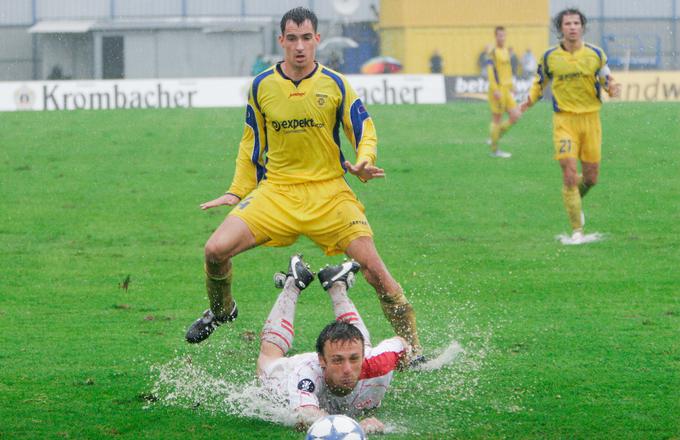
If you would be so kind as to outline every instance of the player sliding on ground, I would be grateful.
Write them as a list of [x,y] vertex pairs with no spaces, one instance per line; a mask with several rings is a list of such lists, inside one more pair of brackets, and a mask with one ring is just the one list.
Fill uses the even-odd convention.
[[286,354],[293,344],[296,303],[300,294],[314,280],[314,275],[298,254],[291,258],[283,289],[266,320],[262,333],[260,354],[257,363],[257,374],[263,386],[285,401],[297,420],[299,429],[305,429],[318,419],[329,414],[343,414],[360,419],[360,424],[366,433],[384,433],[384,424],[371,415],[371,410],[379,407],[392,378],[394,370],[408,363],[411,349],[407,341],[398,336],[385,340],[375,347],[371,346],[368,330],[353,303],[347,295],[347,290],[352,286],[355,274],[360,268],[358,263],[351,261],[335,266],[327,266],[318,273],[319,281],[330,297],[336,320],[325,327],[317,338],[316,351],[287,357]]
[[[523,113],[540,98],[548,83],[552,82],[553,106],[553,138],[555,154],[563,173],[563,200],[572,228],[572,236],[563,240],[563,244],[581,244],[588,241],[583,232],[585,220],[582,209],[582,199],[597,182],[601,158],[601,125],[600,121],[601,93],[602,88],[613,98],[620,94],[620,85],[615,83],[608,68],[606,55],[602,49],[582,41],[587,19],[578,9],[566,9],[557,14],[553,22],[556,31],[562,38],[560,44],[549,49],[541,57],[536,76],[528,98],[521,106]],[[581,161],[582,175],[577,174],[577,161]]]
[[[364,182],[385,176],[384,170],[375,166],[377,155],[377,139],[374,124],[362,102],[344,76],[327,68],[315,61],[315,50],[320,41],[315,13],[303,8],[294,8],[281,18],[279,42],[284,52],[284,60],[261,73],[253,81],[249,94],[244,131],[240,145],[232,184],[225,195],[201,205],[203,210],[225,205],[234,207],[205,245],[206,284],[210,307],[187,331],[186,339],[194,344],[203,341],[221,324],[235,319],[238,310],[232,294],[232,257],[259,245],[289,246],[301,235],[307,236],[330,255],[343,253],[360,263],[365,279],[374,287],[385,315],[397,334],[409,341],[416,351],[420,351],[415,314],[400,285],[392,276],[379,255],[372,237],[373,233],[361,204],[345,179],[346,171]],[[340,126],[356,152],[356,164],[345,160],[340,145]]]

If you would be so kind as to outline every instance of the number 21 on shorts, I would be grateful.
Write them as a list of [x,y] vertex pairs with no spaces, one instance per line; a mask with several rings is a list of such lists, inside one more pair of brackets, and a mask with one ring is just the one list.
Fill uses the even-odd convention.
[[560,142],[560,147],[559,152],[562,153],[567,153],[571,152],[572,144],[571,139],[562,139],[558,142]]

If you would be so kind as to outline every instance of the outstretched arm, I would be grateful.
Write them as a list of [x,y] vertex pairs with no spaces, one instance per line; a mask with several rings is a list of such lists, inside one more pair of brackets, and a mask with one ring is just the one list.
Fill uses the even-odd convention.
[[547,62],[545,54],[540,60],[535,77],[526,100],[520,104],[520,111],[523,113],[542,97],[545,88],[550,81],[551,75],[547,69],[545,63]]
[[385,429],[385,425],[381,421],[374,417],[370,417],[362,420],[359,423],[362,428],[367,435],[374,434],[379,434],[384,433]]
[[296,414],[297,422],[295,426],[296,430],[301,431],[305,431],[317,420],[328,415],[328,413],[322,409],[318,407],[314,406],[305,406],[296,409]]
[[616,82],[612,75],[610,70],[605,60],[605,63],[600,72],[598,76],[600,81],[604,85],[605,89],[610,97],[615,98],[619,98],[621,91],[621,84]]
[[355,165],[346,160],[343,165],[348,172],[356,176],[363,182],[376,178],[385,177],[384,170],[375,166],[377,159],[377,136],[375,127],[372,119],[363,103],[349,83],[345,82],[346,94],[346,103],[342,119],[344,132],[354,149],[356,154]]
[[201,210],[206,210],[212,208],[225,205],[228,206],[232,206],[236,204],[241,200],[240,197],[230,193],[229,193],[210,201],[202,203],[200,206]]
[[367,161],[363,161],[355,165],[348,161],[344,161],[344,165],[349,173],[354,175],[358,177],[361,181],[365,182],[372,179],[377,178],[381,178],[385,177],[384,169],[371,165]]

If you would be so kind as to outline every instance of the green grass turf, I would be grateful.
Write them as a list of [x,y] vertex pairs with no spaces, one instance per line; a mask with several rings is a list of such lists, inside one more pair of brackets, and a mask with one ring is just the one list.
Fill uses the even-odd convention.
[[[397,431],[387,438],[603,438],[680,438],[680,154],[680,107],[676,104],[608,104],[603,111],[604,145],[600,184],[584,199],[588,230],[606,233],[605,241],[578,247],[563,247],[553,237],[569,229],[561,200],[561,175],[552,155],[549,106],[534,107],[503,140],[503,147],[514,154],[510,161],[487,156],[488,111],[485,104],[458,103],[442,106],[371,107],[380,137],[380,163],[388,178],[363,185],[349,178],[367,210],[381,254],[415,306],[426,351],[432,356],[456,339],[466,351],[455,364],[434,373],[398,373],[378,415]],[[223,378],[236,388],[250,379],[258,349],[257,336],[276,294],[270,282],[272,272],[285,268],[289,254],[301,250],[316,268],[331,261],[306,239],[287,249],[259,248],[235,258],[235,293],[242,313],[233,327],[222,329],[201,346],[186,346],[183,332],[207,305],[203,285],[202,246],[227,210],[199,211],[198,204],[222,193],[230,182],[238,140],[243,127],[242,109],[214,110],[0,113],[0,438],[302,438],[288,427],[241,416],[219,403],[225,392],[209,387],[199,402],[186,393],[171,401],[172,383],[158,389],[159,370],[182,375],[181,365],[190,357],[208,382]],[[298,305],[296,351],[310,351],[318,331],[332,316],[326,297],[318,287],[305,292]],[[362,280],[351,292],[376,341],[392,334],[371,288]],[[127,293],[118,286],[128,274],[132,279]]]

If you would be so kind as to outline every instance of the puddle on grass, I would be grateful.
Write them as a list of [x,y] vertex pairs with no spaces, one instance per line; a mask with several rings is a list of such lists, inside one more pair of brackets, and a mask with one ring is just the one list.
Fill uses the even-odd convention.
[[[455,416],[459,425],[471,425],[475,413],[484,404],[474,402],[480,392],[480,385],[491,382],[490,358],[493,353],[493,330],[502,325],[502,319],[494,319],[493,323],[482,322],[472,302],[461,303],[451,300],[449,310],[437,322],[446,322],[440,329],[424,328],[420,330],[421,341],[430,360],[421,366],[418,371],[397,372],[377,417],[385,423],[387,433],[429,434],[436,425],[450,433],[452,429],[436,422]],[[255,353],[250,365],[226,365],[229,358],[208,345],[200,360],[193,359],[188,353],[180,353],[168,362],[151,366],[151,393],[156,400],[149,405],[162,405],[192,408],[241,417],[253,418],[294,427],[295,421],[284,403],[258,384],[254,377]],[[521,401],[513,396],[496,396],[494,406],[521,411]],[[451,295],[444,286],[439,293]],[[482,395],[493,392],[481,390]],[[432,295],[433,290],[429,289],[428,294]],[[217,370],[214,365],[222,365]]]

